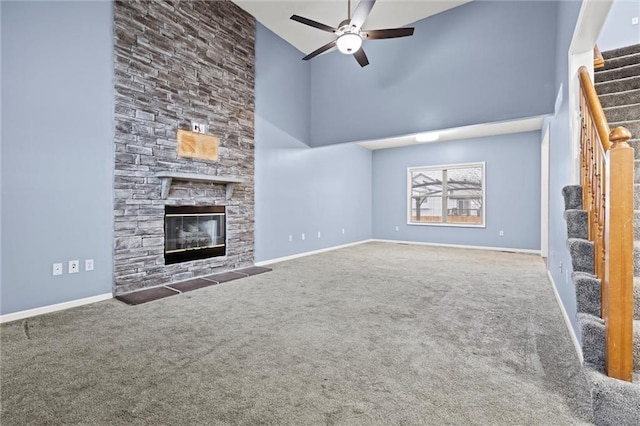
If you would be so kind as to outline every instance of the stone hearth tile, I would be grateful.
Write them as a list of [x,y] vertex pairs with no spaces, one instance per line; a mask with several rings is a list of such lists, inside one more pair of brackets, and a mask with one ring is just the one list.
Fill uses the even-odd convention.
[[180,294],[176,291],[162,286],[160,287],[156,287],[116,296],[116,300],[117,299],[127,304],[132,305],[137,305],[156,300],[175,295]]
[[244,268],[242,269],[234,270],[235,273],[239,273],[246,274],[250,276],[259,274],[272,271],[272,269],[270,268],[264,267],[252,266],[250,267]]
[[219,273],[202,277],[206,280],[215,281],[213,282],[222,283],[242,278],[248,276],[247,274],[232,272],[222,272],[224,273]]
[[169,284],[166,286],[180,291],[181,292],[186,292],[214,285],[216,284],[216,282],[199,278],[173,284]]

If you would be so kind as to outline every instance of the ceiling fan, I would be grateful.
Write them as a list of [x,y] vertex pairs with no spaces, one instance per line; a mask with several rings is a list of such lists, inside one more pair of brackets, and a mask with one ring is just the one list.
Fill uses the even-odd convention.
[[292,15],[290,19],[321,30],[335,34],[336,39],[326,44],[305,56],[302,60],[309,60],[319,55],[327,52],[337,47],[340,52],[353,55],[361,67],[368,65],[369,61],[362,47],[363,40],[371,40],[404,37],[413,35],[414,28],[401,28],[374,30],[363,30],[362,27],[377,0],[361,0],[351,16],[351,11],[350,0],[348,0],[348,17],[337,25],[337,29],[316,21],[296,15]]

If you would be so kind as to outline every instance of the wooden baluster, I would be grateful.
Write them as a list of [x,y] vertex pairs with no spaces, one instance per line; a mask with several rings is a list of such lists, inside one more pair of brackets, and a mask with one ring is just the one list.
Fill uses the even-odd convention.
[[628,381],[632,381],[633,353],[633,218],[634,150],[626,142],[631,136],[627,129],[618,126],[608,136],[613,145],[607,154],[607,172],[609,176],[607,188],[606,253],[606,270],[604,283],[607,305],[605,320],[606,355],[606,371],[609,376]]
[[593,190],[593,175],[594,171],[593,156],[593,145],[589,143],[587,154],[587,184],[588,182],[587,191],[587,212],[588,222],[587,235],[592,242],[594,238],[594,231],[595,229],[594,224],[595,218],[595,214],[593,206],[594,195]]
[[599,179],[598,208],[599,212],[598,223],[598,238],[599,244],[598,251],[594,252],[594,259],[598,265],[599,276],[602,280],[604,276],[605,249],[606,245],[604,240],[605,224],[605,213],[606,207],[605,203],[606,197],[606,184],[605,155],[603,152],[601,147],[598,147],[598,159]]
[[601,212],[600,235],[601,243],[600,253],[598,253],[600,265],[601,277],[600,275],[601,281],[604,277],[606,258],[606,248],[607,246],[605,238],[606,226],[606,205],[607,195],[606,196],[607,185],[606,154],[600,154],[604,157],[601,160],[601,166],[603,170],[602,177],[602,189],[600,197]]

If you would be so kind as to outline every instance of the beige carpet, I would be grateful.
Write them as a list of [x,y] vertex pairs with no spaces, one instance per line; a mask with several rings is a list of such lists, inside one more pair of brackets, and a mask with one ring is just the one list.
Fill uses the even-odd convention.
[[366,425],[461,424],[523,424],[554,425],[583,423],[591,418],[587,386],[540,258],[533,255],[381,243],[370,243],[272,265],[274,271],[136,306],[129,306],[113,300],[1,326],[1,425],[52,424],[115,425],[262,424],[285,425],[316,424]]

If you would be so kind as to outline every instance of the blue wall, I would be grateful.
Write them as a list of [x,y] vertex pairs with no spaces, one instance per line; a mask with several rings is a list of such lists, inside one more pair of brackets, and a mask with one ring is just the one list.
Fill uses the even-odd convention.
[[563,217],[564,207],[564,202],[561,191],[564,186],[571,184],[571,145],[569,128],[568,53],[582,2],[575,1],[557,2],[558,11],[556,53],[556,70],[555,79],[556,91],[562,90],[562,100],[554,117],[550,120],[549,171],[549,246],[548,269],[552,276],[561,299],[576,334],[580,338],[579,328],[576,317],[576,303],[574,286],[570,279],[571,269],[571,260],[566,246],[567,236],[566,222]]
[[[2,280],[0,313],[4,314],[111,292],[112,276],[112,117],[113,113],[112,6],[110,2],[2,2],[2,196]],[[81,260],[81,272],[68,276],[66,261]],[[64,276],[52,276],[53,262],[64,262]],[[84,273],[84,259],[95,259],[95,271]]]
[[417,22],[414,36],[401,39],[368,41],[363,44],[371,64],[363,69],[349,56],[334,52],[315,58],[311,66],[311,145],[316,146],[380,138],[430,130],[533,116],[552,112],[555,94],[554,82],[556,2],[498,1],[474,1]]
[[[434,143],[401,148],[375,151],[373,157],[373,220],[374,238],[432,243],[540,250],[540,132],[522,133],[448,142]],[[439,165],[471,162],[486,162],[486,227],[480,228],[413,225],[407,225],[407,167]],[[499,230],[504,230],[504,236],[499,236]],[[397,225],[400,231],[394,231]]]
[[[300,52],[258,23],[256,38],[256,76],[255,145],[256,237],[255,258],[258,262],[371,238],[371,151],[355,145],[347,145],[313,149],[308,146],[309,136],[310,75],[308,62],[300,61]],[[303,232],[306,238],[301,240]]]
[[604,51],[636,44],[640,44],[640,24],[632,25],[632,17],[640,18],[640,1],[636,0],[615,0],[612,5],[603,27],[600,32],[597,43],[601,51]]

